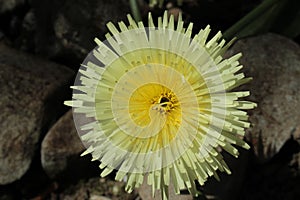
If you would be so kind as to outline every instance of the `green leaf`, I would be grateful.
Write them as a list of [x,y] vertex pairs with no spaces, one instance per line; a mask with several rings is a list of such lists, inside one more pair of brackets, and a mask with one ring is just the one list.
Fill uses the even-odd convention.
[[226,31],[225,30],[224,36],[226,39],[230,39],[234,37],[238,37],[240,38],[263,33],[268,32],[275,32],[293,38],[297,37],[300,33],[300,8],[298,0],[265,0],[257,7],[236,23]]

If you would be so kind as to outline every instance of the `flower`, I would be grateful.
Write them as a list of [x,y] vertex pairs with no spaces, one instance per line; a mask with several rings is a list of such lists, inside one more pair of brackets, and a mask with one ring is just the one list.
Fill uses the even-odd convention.
[[111,22],[106,25],[110,32],[106,36],[105,42],[95,39],[98,45],[87,57],[79,70],[73,89],[73,99],[64,103],[73,107],[73,113],[76,127],[81,138],[87,149],[82,155],[91,153],[94,160],[100,160],[101,176],[105,176],[117,169],[115,179],[120,181],[127,179],[126,190],[130,192],[141,185],[145,175],[148,184],[152,185],[153,193],[157,189],[161,190],[163,199],[168,199],[168,185],[173,184],[176,194],[180,193],[180,189],[188,189],[193,196],[199,195],[194,180],[203,185],[209,176],[214,176],[218,179],[217,170],[231,173],[218,150],[220,147],[234,156],[238,157],[238,152],[234,145],[248,149],[249,145],[242,140],[246,128],[250,126],[247,114],[244,110],[254,108],[257,104],[239,99],[249,95],[248,91],[229,91],[252,79],[245,78],[243,73],[237,73],[242,67],[238,61],[242,54],[235,55],[227,59],[221,57],[233,41],[225,45],[220,32],[208,40],[210,30],[209,26],[192,37],[192,22],[186,29],[180,15],[175,29],[174,18],[165,12],[163,17],[158,17],[158,26],[155,28],[150,12],[147,27],[141,22],[136,23],[128,14],[129,25],[119,21],[119,30]]

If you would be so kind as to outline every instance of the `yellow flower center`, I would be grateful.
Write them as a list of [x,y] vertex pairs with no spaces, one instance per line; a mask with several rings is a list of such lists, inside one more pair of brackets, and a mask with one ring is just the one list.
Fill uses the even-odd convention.
[[140,126],[147,126],[151,122],[151,118],[149,114],[152,112],[158,112],[161,119],[166,118],[166,123],[176,125],[180,124],[181,120],[180,105],[176,96],[170,89],[162,85],[154,83],[149,83],[151,84],[146,84],[140,87],[136,90],[134,92],[130,98],[129,103],[129,111],[131,118],[134,122]]
[[150,83],[142,86],[136,89],[132,94],[129,101],[129,113],[132,120],[135,124],[144,130],[136,137],[148,138],[152,137],[157,139],[157,146],[152,150],[157,150],[157,149],[169,144],[170,140],[171,142],[176,135],[176,133],[181,123],[181,108],[177,98],[175,94],[168,88],[160,84],[154,83]]

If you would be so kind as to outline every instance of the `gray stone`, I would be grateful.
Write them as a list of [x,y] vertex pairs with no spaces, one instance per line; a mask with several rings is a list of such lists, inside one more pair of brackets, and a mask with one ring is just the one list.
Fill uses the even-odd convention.
[[0,43],[0,89],[1,93],[0,98],[0,163],[0,184],[8,184],[20,178],[28,170],[38,144],[41,135],[65,109],[62,104],[64,99],[68,98],[66,96],[70,82],[74,73],[70,70],[63,66],[48,62],[14,50],[9,48]]
[[75,67],[78,67],[78,63],[82,61],[88,52],[93,49],[96,45],[93,40],[96,37],[103,39],[108,30],[105,25],[108,21],[116,22],[126,19],[126,15],[130,12],[128,0],[113,1],[107,0],[93,0],[89,1],[73,0],[33,0],[32,7],[33,8],[36,21],[36,31],[32,32],[24,29],[24,32],[19,40],[26,41],[21,44],[24,49],[32,47],[25,45],[30,45],[33,43],[34,52],[64,64],[66,63]]
[[253,145],[254,150],[256,154],[262,161],[270,158],[277,153],[282,146],[290,137],[294,129],[300,125],[300,117],[299,113],[300,107],[300,47],[292,41],[284,37],[274,34],[269,33],[264,35],[243,39],[237,42],[231,49],[228,54],[234,54],[242,51],[243,55],[241,62],[244,66],[245,75],[253,77],[253,81],[245,86],[241,89],[250,89],[251,95],[249,99],[258,103],[258,107],[254,110],[250,112],[250,120],[253,125],[247,132],[246,137]]
[[[77,133],[74,123],[72,114],[72,110],[70,110],[63,116],[62,116],[48,132],[44,139],[42,143],[41,155],[41,159],[42,165],[44,169],[50,178],[56,178],[64,172],[69,167],[77,168],[76,167],[80,161],[80,155],[84,150],[85,148],[82,143]],[[67,166],[71,164],[73,166]]]
[[90,196],[89,200],[111,200],[111,199],[104,196],[103,196],[94,195]]
[[[134,190],[131,194],[125,192],[125,182],[117,182],[108,178],[103,178],[95,177],[93,178],[85,179],[80,181],[76,183],[71,184],[59,193],[52,193],[50,199],[57,200],[55,199],[74,200],[80,200],[84,199],[93,200],[120,200],[118,199],[126,200],[137,199],[137,194]],[[117,190],[117,193],[113,192]]]
[[24,4],[25,0],[0,0],[0,14],[1,14],[11,11],[16,8],[16,7]]
[[[142,200],[160,200],[161,198],[161,194],[160,190],[156,190],[155,192],[155,196],[153,198],[152,193],[152,186],[148,185],[147,182],[146,178],[144,178],[144,181],[142,185],[138,188],[138,192]],[[171,184],[168,189],[169,189],[168,191],[169,195],[169,199],[176,200],[192,200],[194,196],[190,195],[183,194],[179,195],[175,194],[175,191],[173,185]]]

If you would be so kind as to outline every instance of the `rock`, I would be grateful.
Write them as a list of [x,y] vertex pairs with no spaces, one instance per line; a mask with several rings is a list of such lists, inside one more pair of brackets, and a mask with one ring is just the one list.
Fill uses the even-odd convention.
[[15,41],[15,46],[16,46],[22,50],[24,51],[31,52],[35,52],[35,42],[33,37],[32,36],[36,34],[37,25],[36,22],[36,17],[34,12],[33,9],[30,9],[25,15],[22,21],[22,23],[20,29],[21,30],[19,34],[17,39]]
[[24,4],[25,2],[25,0],[0,0],[0,14],[1,14],[11,11],[16,8],[16,7]]
[[68,98],[69,85],[74,73],[70,70],[63,66],[41,60],[34,57],[11,49],[0,43],[0,89],[1,93],[0,98],[0,131],[0,185],[11,183],[20,178],[28,170],[38,144],[40,137],[51,124],[65,109],[62,101]]
[[[155,191],[155,197],[152,197],[152,188],[151,186],[147,184],[146,179],[144,179],[144,181],[142,185],[138,188],[138,192],[142,200],[160,200],[161,198],[161,192],[159,191]],[[171,186],[170,184],[169,189],[169,199],[176,200],[191,200],[194,198],[190,195],[184,194],[176,195],[172,184]]]
[[[44,170],[48,176],[63,185],[70,184],[68,183],[76,182],[81,179],[85,179],[96,176],[98,177],[101,172],[98,161],[91,162],[91,156],[89,155],[81,157],[80,155],[85,149],[85,148],[80,139],[74,124],[72,110],[70,110],[62,116],[51,128],[43,139],[41,147],[41,163]],[[77,115],[76,122],[80,124],[82,119],[80,115]]]
[[[71,184],[66,188],[59,193],[53,193],[52,192],[50,200],[51,199],[77,200],[87,199],[92,200],[120,200],[118,199],[127,200],[136,199],[137,195],[135,191],[134,190],[131,194],[125,192],[125,183],[123,182],[118,182],[108,179],[107,179],[96,177],[93,178],[90,178],[86,180],[82,180],[76,183]],[[114,193],[113,191],[115,187],[118,187],[118,193]]]
[[83,161],[80,159],[80,155],[84,150],[85,148],[82,143],[77,133],[74,123],[72,114],[72,110],[70,110],[63,116],[62,116],[48,132],[45,137],[42,143],[41,154],[41,159],[42,165],[44,169],[50,178],[55,178],[59,176],[63,172],[65,172],[70,165],[74,167],[78,166],[80,161]]
[[261,161],[267,160],[276,154],[283,145],[291,136],[294,129],[300,125],[300,114],[299,116],[300,105],[300,47],[292,41],[284,37],[274,34],[269,33],[264,35],[243,39],[237,42],[229,51],[227,55],[232,55],[238,52],[242,52],[244,57],[240,60],[243,65],[246,76],[253,77],[253,81],[240,89],[250,89],[251,95],[249,98],[250,100],[258,103],[258,107],[254,110],[250,112],[250,120],[252,124],[251,128],[247,130],[246,137],[253,145],[254,151]]
[[88,199],[91,200],[111,200],[111,199],[104,196],[93,195]]
[[23,49],[29,49],[34,48],[33,51],[38,54],[67,65],[77,68],[79,67],[78,63],[82,62],[88,52],[93,49],[96,45],[93,41],[96,36],[104,40],[104,36],[108,31],[105,24],[110,21],[117,22],[121,20],[125,20],[128,13],[130,13],[129,4],[127,0],[121,0],[117,2],[106,0],[94,0],[90,1],[70,0],[33,0],[31,5],[36,19],[36,30],[33,32],[24,28],[21,36],[18,40]]

